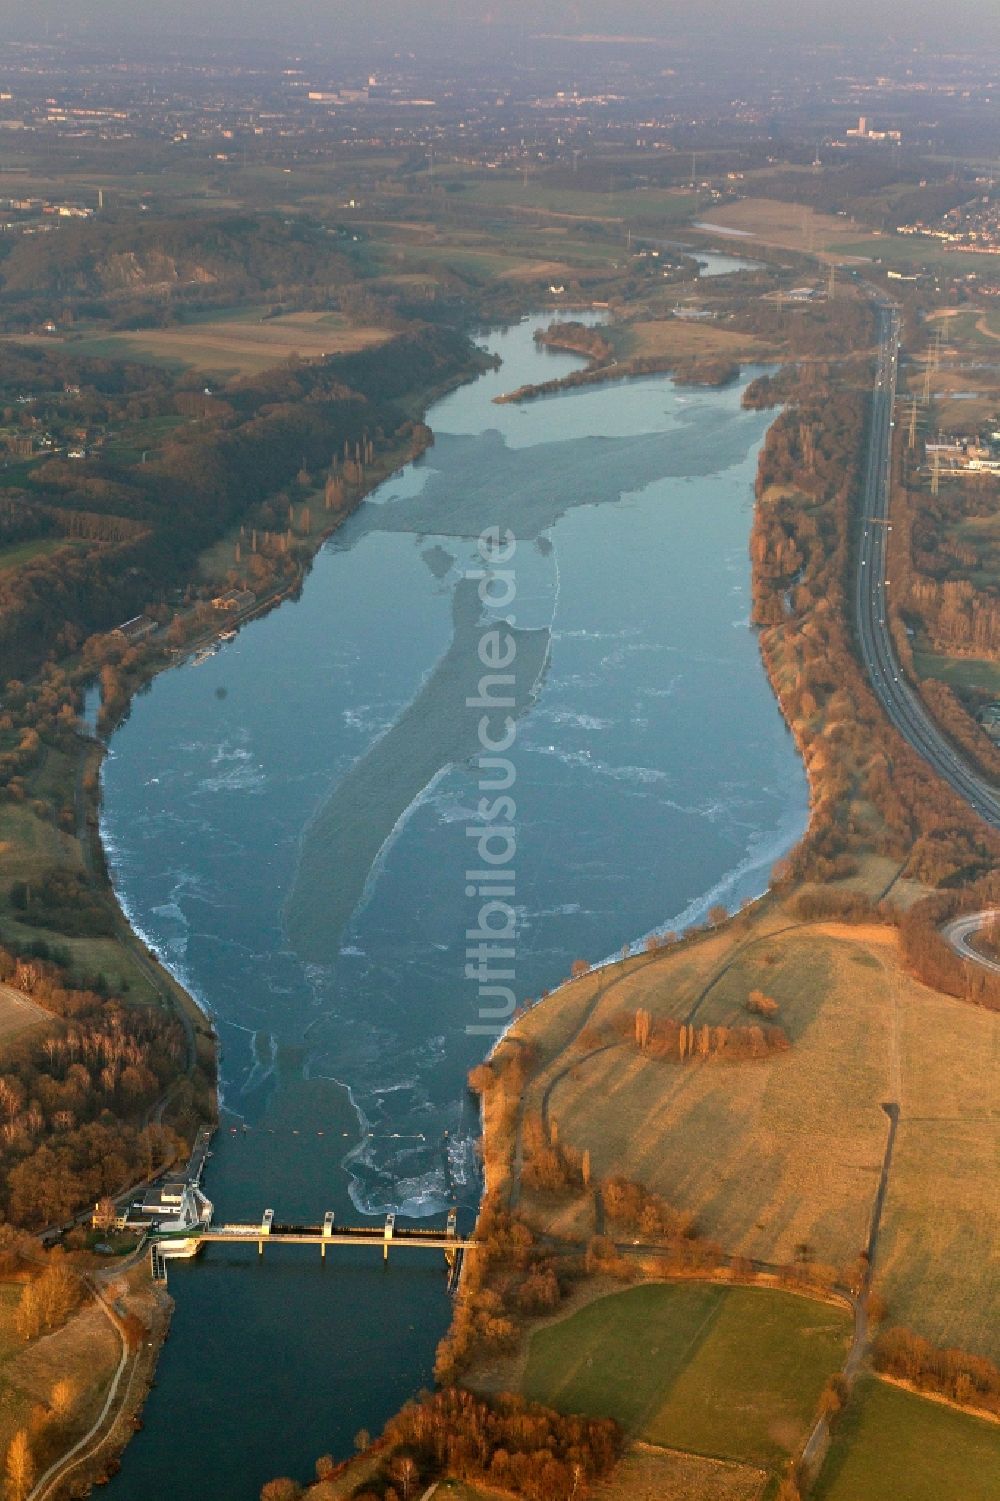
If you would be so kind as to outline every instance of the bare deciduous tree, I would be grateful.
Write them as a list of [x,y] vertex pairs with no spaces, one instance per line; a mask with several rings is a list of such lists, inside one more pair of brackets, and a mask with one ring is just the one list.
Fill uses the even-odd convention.
[[8,1449],[5,1468],[6,1488],[7,1501],[25,1501],[32,1488],[35,1476],[35,1465],[27,1432],[23,1429],[16,1432]]

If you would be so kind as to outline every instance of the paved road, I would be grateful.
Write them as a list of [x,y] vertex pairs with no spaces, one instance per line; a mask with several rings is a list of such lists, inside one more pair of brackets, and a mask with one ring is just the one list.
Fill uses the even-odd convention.
[[938,774],[989,823],[1000,828],[1000,792],[970,765],[937,726],[917,694],[905,678],[897,660],[888,625],[887,604],[891,580],[886,578],[888,544],[892,434],[899,345],[899,314],[893,306],[880,300],[876,305],[879,322],[879,358],[872,402],[872,414],[864,493],[864,518],[861,529],[855,598],[857,630],[861,657],[876,695],[893,725]]
[[1000,918],[1000,909],[992,908],[971,913],[954,919],[943,926],[942,934],[956,952],[963,958],[995,973],[1000,974],[1000,962],[987,956],[974,947],[972,940],[984,927]]

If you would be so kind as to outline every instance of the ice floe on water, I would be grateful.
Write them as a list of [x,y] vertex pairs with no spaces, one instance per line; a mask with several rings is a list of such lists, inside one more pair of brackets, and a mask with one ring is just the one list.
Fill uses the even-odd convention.
[[197,791],[203,793],[245,792],[262,793],[266,787],[266,776],[262,767],[249,758],[229,758],[230,764],[223,762],[213,762],[227,767],[215,775],[201,778],[197,785]]
[[537,721],[546,721],[558,725],[590,731],[608,730],[614,727],[614,720],[564,708],[551,708],[539,710],[533,718]]
[[181,923],[184,927],[188,927],[188,922],[182,910],[174,900],[159,906],[155,906],[151,909],[154,915],[175,920]]
[[383,704],[360,704],[346,707],[342,711],[343,723],[350,728],[357,731],[368,740],[384,734],[391,726],[399,713],[399,706],[390,706]]
[[[247,628],[244,651],[226,659],[226,700],[215,700],[203,674],[167,674],[137,703],[107,762],[109,858],[131,914],[185,984],[210,990],[224,1036],[223,1087],[238,1106],[249,1091],[254,1111],[290,1069],[347,1087],[358,1130],[345,1164],[352,1203],[362,1212],[425,1215],[476,1196],[475,1109],[465,1090],[466,1071],[489,1043],[468,1037],[478,998],[463,972],[465,933],[476,908],[465,895],[469,828],[478,822],[475,755],[443,732],[482,671],[474,653],[484,621],[477,605],[457,641],[471,650],[449,666],[455,601],[474,559],[479,513],[522,527],[515,560],[517,629],[552,628],[516,722],[518,996],[537,995],[564,976],[576,954],[611,951],[674,908],[666,927],[694,921],[715,901],[738,902],[761,888],[767,863],[796,836],[805,812],[804,783],[790,798],[771,762],[795,769],[746,619],[730,623],[735,594],[744,596],[755,447],[768,418],[739,412],[739,390],[679,395],[666,378],[537,404],[529,413],[490,405],[522,368],[527,379],[545,363],[533,346],[533,323],[495,339],[508,367],[447,398],[430,418],[441,440],[430,457],[392,477],[338,532],[311,573],[298,606]],[[327,944],[300,945],[285,916],[306,841],[316,833],[320,809],[339,794],[338,821],[306,888]],[[405,716],[436,677],[449,688],[411,728]],[[178,874],[203,865],[204,885],[178,883]],[[365,783],[355,772],[369,759],[380,771]],[[519,641],[518,664],[529,661],[528,632]]]
[[668,771],[662,768],[632,765],[616,765],[596,759],[588,748],[580,750],[570,750],[554,744],[545,745],[534,743],[524,746],[533,753],[549,757],[567,766],[583,768],[596,775],[616,781],[642,786],[671,783],[674,779]]
[[640,636],[642,632],[640,627],[625,627],[615,630],[578,628],[567,629],[557,628],[553,629],[553,641],[571,641],[575,640],[592,641],[621,641],[630,639]]

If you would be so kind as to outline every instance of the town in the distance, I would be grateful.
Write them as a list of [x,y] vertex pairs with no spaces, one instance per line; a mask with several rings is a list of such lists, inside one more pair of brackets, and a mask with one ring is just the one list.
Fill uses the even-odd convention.
[[815,0],[720,1],[700,17],[674,4],[370,5],[167,0],[159,7],[41,1],[0,13],[0,1488],[4,1501],[168,1501],[795,1501],[992,1501],[1000,1492],[1000,32],[988,0],[956,0],[952,18],[894,0],[883,22]]

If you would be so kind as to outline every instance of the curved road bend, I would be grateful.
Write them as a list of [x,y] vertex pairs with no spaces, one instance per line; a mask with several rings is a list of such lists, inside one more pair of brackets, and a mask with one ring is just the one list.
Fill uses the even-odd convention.
[[891,581],[886,578],[888,544],[892,435],[900,332],[899,313],[894,306],[879,299],[876,304],[879,321],[879,358],[872,398],[872,412],[863,495],[864,516],[862,520],[855,592],[857,634],[861,658],[874,691],[892,724],[931,767],[992,826],[1000,828],[1000,792],[969,765],[938,727],[900,669],[889,630],[886,604]]
[[943,936],[959,956],[994,973],[1000,974],[1000,962],[985,955],[974,946],[973,939],[984,927],[1000,918],[1000,909],[992,908],[960,916],[945,924],[941,930]]

